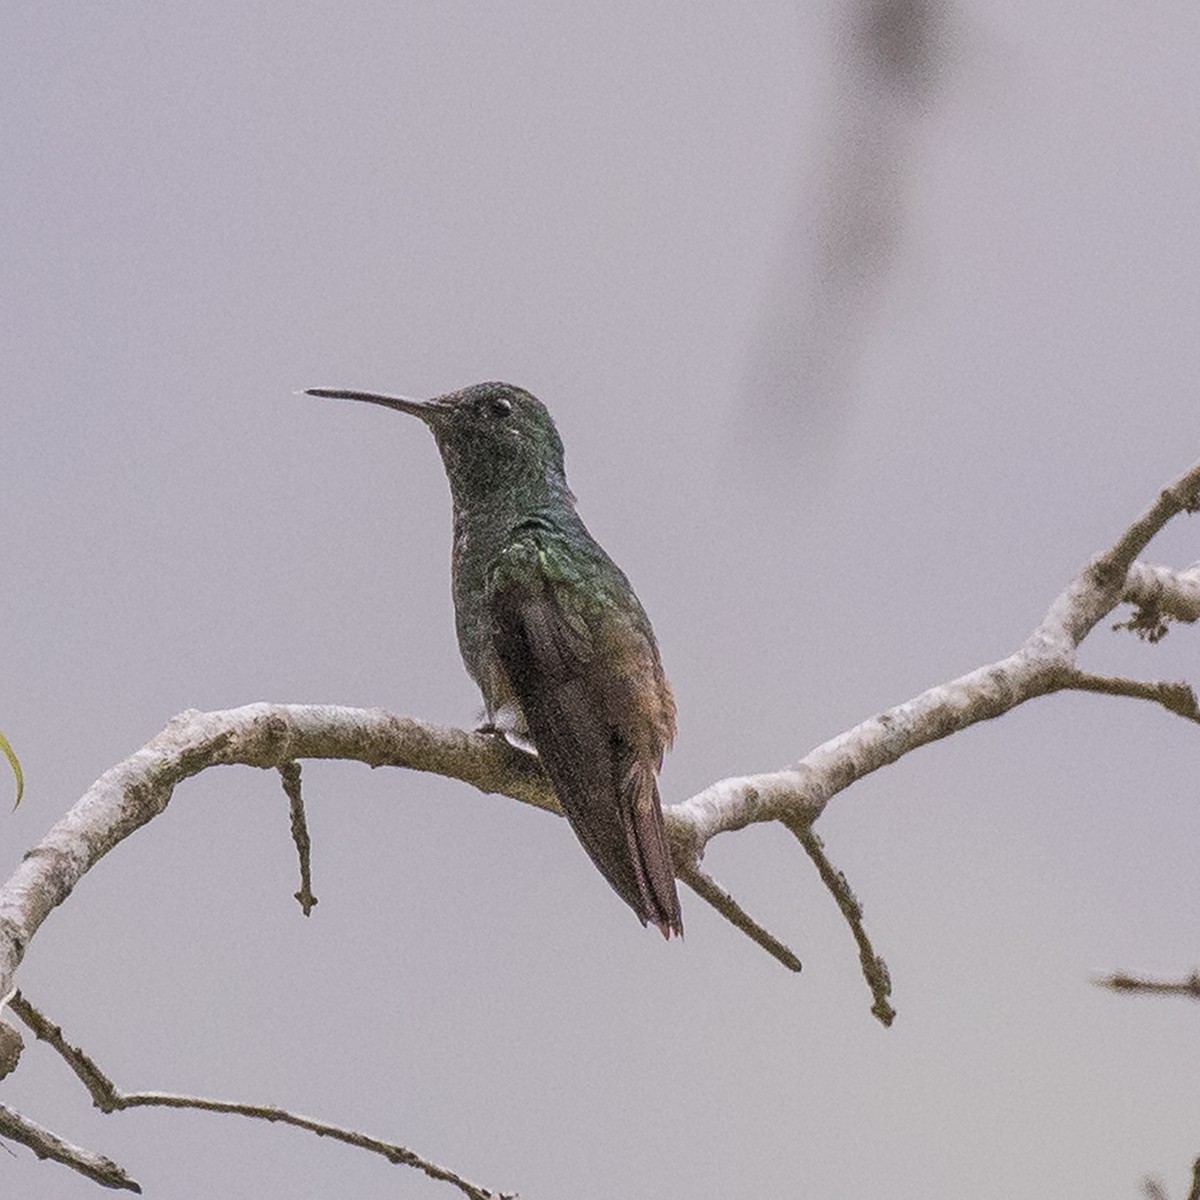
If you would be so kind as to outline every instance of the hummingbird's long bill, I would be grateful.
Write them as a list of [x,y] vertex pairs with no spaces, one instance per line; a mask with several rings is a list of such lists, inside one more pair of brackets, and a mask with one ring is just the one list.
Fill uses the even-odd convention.
[[405,397],[397,397],[360,391],[318,388],[306,389],[306,394],[318,397],[368,402],[413,415],[426,420],[439,410],[430,402],[420,401]]

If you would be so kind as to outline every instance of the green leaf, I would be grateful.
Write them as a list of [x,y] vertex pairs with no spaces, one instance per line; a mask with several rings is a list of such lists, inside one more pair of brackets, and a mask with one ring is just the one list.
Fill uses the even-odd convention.
[[14,804],[14,810],[20,803],[23,795],[24,785],[23,774],[18,757],[6,737],[0,732],[0,749],[8,760],[16,780],[16,800]]

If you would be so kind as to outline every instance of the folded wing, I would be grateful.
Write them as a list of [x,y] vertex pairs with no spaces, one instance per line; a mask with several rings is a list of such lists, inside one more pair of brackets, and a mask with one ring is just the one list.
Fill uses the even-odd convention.
[[531,737],[574,831],[602,874],[642,920],[657,925],[666,936],[682,933],[681,915],[655,777],[673,728],[673,703],[644,614],[617,606],[547,572],[537,552],[520,555],[515,568],[497,571],[491,594],[494,646],[507,680],[521,707]]

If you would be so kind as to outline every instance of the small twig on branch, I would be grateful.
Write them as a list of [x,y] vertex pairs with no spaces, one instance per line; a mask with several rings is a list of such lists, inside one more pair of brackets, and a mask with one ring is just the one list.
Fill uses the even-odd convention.
[[723,886],[697,864],[685,864],[681,866],[676,863],[676,873],[681,880],[722,915],[791,971],[800,972],[802,968],[801,960],[788,946],[775,937],[752,918]]
[[67,1166],[97,1183],[108,1188],[126,1190],[141,1194],[141,1187],[119,1165],[108,1158],[71,1143],[4,1105],[0,1104],[0,1134],[27,1146],[40,1159],[50,1159]]
[[[239,1115],[294,1126],[380,1155],[392,1163],[414,1167],[433,1179],[451,1184],[472,1200],[515,1200],[514,1193],[497,1193],[465,1179],[455,1172],[432,1162],[401,1145],[384,1141],[270,1105],[257,1105],[161,1092],[122,1093],[84,1050],[67,1042],[60,1027],[54,1024],[18,991],[9,1000],[10,1007],[28,1026],[38,1039],[46,1042],[60,1055],[88,1090],[96,1107],[107,1113],[139,1107],[169,1107]],[[140,1191],[136,1184],[107,1186],[130,1186],[130,1190]]]
[[1067,686],[1075,690],[1088,691],[1144,699],[1154,702],[1187,719],[1200,722],[1200,707],[1193,689],[1185,682],[1157,681],[1143,681],[1123,677],[1102,675],[1076,670],[1067,675]]
[[784,822],[797,838],[816,867],[822,881],[830,891],[849,925],[858,947],[861,970],[873,997],[872,1012],[885,1027],[889,1027],[897,1014],[889,1001],[892,986],[889,972],[885,962],[874,950],[862,922],[862,907],[843,873],[834,867],[825,853],[823,842],[811,827]]
[[319,901],[311,889],[311,842],[307,827],[306,816],[301,785],[301,766],[295,760],[281,764],[278,768],[284,789],[289,799],[291,832],[298,854],[301,883],[300,890],[293,894],[299,903],[306,918]]
[[1134,992],[1151,994],[1188,996],[1195,999],[1200,999],[1200,972],[1194,972],[1184,980],[1170,981],[1156,980],[1145,977],[1134,976],[1123,972],[1116,972],[1108,976],[1092,981],[1098,986],[1121,992]]

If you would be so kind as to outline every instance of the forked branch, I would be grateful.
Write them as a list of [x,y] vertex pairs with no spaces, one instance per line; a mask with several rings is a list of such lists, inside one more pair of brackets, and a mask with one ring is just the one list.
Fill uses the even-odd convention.
[[[67,1042],[61,1030],[17,991],[10,997],[9,1005],[39,1039],[51,1046],[65,1061],[90,1094],[96,1107],[107,1113],[139,1107],[182,1108],[243,1116],[294,1126],[380,1155],[390,1162],[416,1168],[435,1180],[450,1183],[471,1200],[515,1200],[515,1194],[497,1193],[469,1181],[453,1171],[425,1159],[408,1148],[269,1105],[258,1105],[171,1093],[120,1091],[85,1051]],[[141,1189],[110,1161],[69,1146],[72,1155],[54,1156],[108,1186],[123,1187],[139,1193]],[[76,1160],[76,1153],[87,1157]]]
[[[1123,625],[1156,642],[1169,623],[1200,620],[1200,564],[1176,571],[1136,559],[1171,517],[1200,508],[1200,462],[1163,490],[1108,550],[1093,558],[1052,602],[1041,622],[1012,654],[877,714],[823,744],[781,771],[722,780],[664,812],[678,875],[714,908],[790,969],[799,969],[796,956],[741,908],[700,866],[710,839],[757,822],[778,821],[794,831],[809,830],[830,799],[861,778],[916,749],[981,721],[990,720],[1033,698],[1072,688],[1149,700],[1191,721],[1200,721],[1195,694],[1189,684],[1100,676],[1080,670],[1075,659],[1082,640],[1123,601],[1134,605],[1134,616]],[[297,806],[299,758],[331,758],[436,772],[556,813],[560,809],[536,759],[493,735],[446,728],[376,710],[263,703],[223,712],[185,712],[176,717],[146,746],[101,776],[25,858],[0,891],[0,997],[7,994],[29,942],[45,919],[104,854],[167,807],[177,783],[213,765],[239,764],[281,771]],[[830,888],[851,921],[880,1018],[890,1020],[886,971],[864,936],[852,892],[835,886]]]

